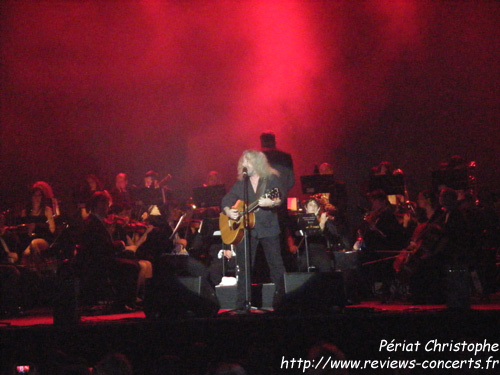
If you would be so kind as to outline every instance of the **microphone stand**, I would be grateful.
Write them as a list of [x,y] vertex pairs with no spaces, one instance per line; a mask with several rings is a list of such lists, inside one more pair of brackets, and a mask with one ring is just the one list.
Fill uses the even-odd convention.
[[245,266],[245,301],[244,308],[246,312],[250,312],[251,308],[251,283],[250,279],[251,275],[250,268],[251,268],[250,251],[249,223],[248,214],[248,205],[249,197],[248,186],[249,178],[248,174],[244,172],[243,176],[244,180],[243,198],[244,202],[244,215],[243,219],[244,235],[244,254],[245,258],[244,262]]
[[[243,238],[244,250],[244,263],[245,286],[245,298],[243,310],[236,310],[226,312],[230,313],[234,312],[238,314],[242,313],[247,314],[251,313],[252,309],[251,296],[251,243],[250,229],[251,231],[250,221],[248,215],[249,189],[248,184],[249,177],[245,167],[243,170],[243,222],[244,234]],[[268,312],[265,310],[261,310],[261,312]]]
[[[250,232],[252,228],[251,228],[249,220],[248,210],[249,194],[249,177],[245,167],[243,171],[244,185],[244,189],[243,193],[244,201],[244,212],[245,214],[243,219],[244,229],[244,248],[245,262],[244,260],[245,268],[245,298],[244,313],[252,313],[251,290],[251,270],[252,266],[251,257],[251,248],[252,250]],[[259,309],[255,312],[263,313],[268,311]]]
[[308,237],[307,230],[306,228],[303,232],[304,236],[305,250],[306,260],[307,272],[311,272],[310,261],[309,250]]

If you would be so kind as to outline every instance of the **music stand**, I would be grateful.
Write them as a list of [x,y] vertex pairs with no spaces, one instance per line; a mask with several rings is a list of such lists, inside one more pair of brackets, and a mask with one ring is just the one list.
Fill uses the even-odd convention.
[[304,194],[312,195],[320,193],[328,193],[334,188],[336,183],[335,179],[333,175],[324,175],[317,174],[313,175],[300,176],[302,188],[303,195]]
[[405,195],[405,184],[404,175],[374,175],[370,176],[369,185],[369,191],[371,192],[376,190],[380,190],[384,191],[388,195]]
[[207,186],[197,187],[193,189],[193,200],[197,207],[211,207],[220,206],[220,202],[221,202],[226,193],[226,189],[224,183],[219,185]]
[[469,171],[465,168],[461,168],[457,169],[441,170],[436,170],[432,172],[432,185],[435,191],[438,191],[439,186],[444,185],[455,190],[465,190],[469,188]]
[[[309,252],[308,236],[312,236],[321,234],[321,229],[317,218],[315,214],[300,214],[298,217],[298,234],[304,237],[304,242],[306,260],[307,272],[311,272]],[[299,252],[296,253],[299,254]]]

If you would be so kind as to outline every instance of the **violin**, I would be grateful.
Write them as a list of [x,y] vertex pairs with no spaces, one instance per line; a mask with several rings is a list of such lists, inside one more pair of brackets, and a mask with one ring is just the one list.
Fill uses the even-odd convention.
[[416,208],[417,210],[417,206],[415,203],[410,201],[406,201],[406,202],[398,204],[395,212],[396,216],[401,217],[407,215],[412,219],[417,217],[417,213]]
[[129,233],[135,233],[142,234],[146,232],[148,228],[148,226],[146,223],[138,222],[133,222],[126,224],[124,227],[125,231]]
[[380,216],[386,209],[386,207],[382,207],[375,210],[367,211],[364,215],[363,220],[367,222],[370,226],[372,230],[374,225],[375,226],[380,217]]
[[121,216],[114,214],[110,214],[103,219],[104,223],[109,226],[117,224],[117,225],[124,226],[128,223],[129,219],[126,217]]
[[1,234],[2,233],[7,232],[20,234],[19,233],[25,234],[29,232],[29,224],[21,224],[17,225],[11,226],[6,226],[0,227]]
[[322,207],[322,211],[329,213],[327,214],[333,213],[337,211],[337,207],[331,203],[330,202],[329,197],[330,199],[330,193],[320,193],[312,195],[312,198],[314,198],[319,202],[320,206],[321,209]]
[[367,228],[364,230],[368,229],[374,231],[378,233],[383,237],[387,237],[385,233],[384,233],[377,227],[377,223],[381,215],[386,211],[387,207],[380,207],[380,208],[366,212],[363,218],[364,222],[368,223],[367,224]]
[[108,226],[112,227],[118,225],[122,227],[127,233],[135,233],[142,234],[146,232],[148,228],[147,223],[136,221],[132,221],[127,217],[111,214],[104,219],[104,223]]

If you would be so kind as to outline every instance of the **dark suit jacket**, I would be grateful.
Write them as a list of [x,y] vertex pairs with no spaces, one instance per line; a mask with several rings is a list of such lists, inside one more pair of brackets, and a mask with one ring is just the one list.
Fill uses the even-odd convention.
[[111,236],[101,220],[93,214],[90,214],[86,220],[85,220],[79,244],[79,251],[81,259],[79,259],[85,263],[95,263],[101,261],[105,258],[115,257],[115,248]]
[[[255,227],[251,232],[252,236],[259,238],[271,237],[279,235],[280,231],[277,213],[277,208],[258,208],[255,212]],[[238,180],[224,197],[221,204],[222,208],[227,207],[231,207],[239,200],[244,200],[244,186],[245,180]],[[265,192],[274,188],[282,189],[280,182],[276,176],[271,175],[267,180]],[[253,190],[250,182],[248,182],[249,204],[250,204],[257,200],[259,197]],[[258,190],[260,190],[263,183],[263,179],[259,180]]]

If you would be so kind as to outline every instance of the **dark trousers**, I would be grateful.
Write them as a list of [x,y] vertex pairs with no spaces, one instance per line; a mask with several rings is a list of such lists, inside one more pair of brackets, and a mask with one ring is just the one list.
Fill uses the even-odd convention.
[[[279,236],[268,237],[259,239],[248,235],[248,243],[247,245],[252,267],[255,263],[255,257],[259,243],[261,244],[270,270],[270,276],[271,280],[275,285],[275,293],[272,306],[276,307],[284,295],[284,277],[285,269],[281,255],[280,242]],[[238,278],[237,289],[237,301],[236,305],[238,309],[245,308],[245,302],[251,302],[251,288],[247,286],[247,280],[245,256],[245,238],[236,247],[237,274]],[[252,280],[248,280],[250,285]]]

